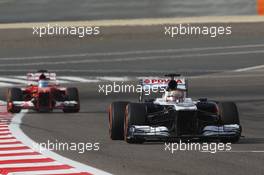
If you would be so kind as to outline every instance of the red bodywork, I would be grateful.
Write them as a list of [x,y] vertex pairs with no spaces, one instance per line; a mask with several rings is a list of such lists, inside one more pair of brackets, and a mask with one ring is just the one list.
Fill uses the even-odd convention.
[[30,85],[32,86],[27,86],[24,90],[23,88],[24,101],[31,101],[33,98],[34,106],[33,108],[31,105],[27,105],[27,103],[22,107],[25,109],[33,109],[38,110],[51,111],[55,108],[58,109],[63,109],[63,105],[59,106],[56,105],[56,101],[61,101],[65,100],[65,88],[61,88],[57,85],[51,85],[48,87],[43,88],[39,87],[36,85]]
[[65,113],[75,112],[79,112],[80,106],[79,100],[78,89],[74,87],[70,87],[68,88],[64,87],[60,87],[57,83],[56,78],[56,74],[47,72],[39,72],[35,73],[28,73],[27,76],[28,82],[29,85],[24,88],[14,88],[16,87],[9,88],[7,98],[7,110],[12,113],[19,113],[23,109],[32,109],[41,112],[49,112],[55,109],[62,109]]

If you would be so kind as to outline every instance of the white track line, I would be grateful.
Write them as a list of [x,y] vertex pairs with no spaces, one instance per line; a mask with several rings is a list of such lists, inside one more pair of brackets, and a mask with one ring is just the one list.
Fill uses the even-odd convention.
[[[75,167],[79,172],[88,172],[97,175],[110,175],[110,173],[108,173],[102,170],[97,169],[93,167],[86,165],[80,163],[66,158],[48,150],[44,150],[40,153],[45,156],[53,159],[61,163]],[[27,136],[24,134],[20,127],[21,122],[23,117],[27,111],[28,110],[24,110],[20,113],[15,115],[14,116],[10,125],[9,124],[9,128],[13,135],[20,141],[24,144],[28,146],[33,150],[35,150],[34,145],[37,145],[37,143],[32,140]],[[52,171],[48,171],[50,172],[45,174],[48,174],[53,173]],[[26,173],[27,175],[29,174],[27,173]]]
[[0,145],[0,148],[4,148],[9,147],[9,148],[14,147],[21,147],[26,145],[20,143],[18,144],[8,144]]
[[[141,79],[144,77],[129,77],[125,76],[121,77],[109,76],[97,76],[85,78],[79,77],[71,77],[63,76],[63,78],[68,79],[73,81],[71,82],[90,83],[94,83],[110,81],[124,81],[122,82],[128,81],[132,81],[136,79]],[[245,74],[237,75],[229,75],[228,77],[225,75],[216,75],[208,74],[210,75],[192,76],[188,77],[189,79],[206,78],[204,77],[211,78],[226,78],[245,77],[261,77],[264,76],[260,74],[254,75],[243,75]],[[264,64],[263,66],[261,65],[262,66],[257,66],[246,68],[238,69],[230,71],[228,70],[219,70],[217,71],[228,72],[240,72],[253,70],[257,69],[264,68]],[[11,119],[1,118],[0,116],[0,121],[9,122],[10,120]],[[0,123],[0,126],[8,127],[8,125],[6,124]],[[153,78],[158,78],[156,77],[150,77]],[[4,129],[5,128],[0,128],[0,129]],[[148,78],[150,78],[149,75]],[[10,79],[12,79],[11,76]],[[1,84],[0,86],[1,88]]]
[[[0,164],[0,168],[10,168],[25,167],[36,167],[47,166],[62,165],[64,165],[58,162],[42,162],[40,163],[24,163],[8,164]],[[49,172],[52,173],[52,172],[53,171]]]
[[63,79],[65,79],[66,80],[79,82],[83,83],[90,82],[98,82],[98,80],[92,79],[88,79],[79,77],[69,76],[61,76],[58,78]]
[[9,122],[1,122],[2,125],[1,126],[9,125]]
[[30,156],[26,155],[22,155],[24,156],[12,156],[0,157],[0,160],[14,160],[29,159],[33,160],[36,159],[43,159],[48,158],[42,155],[28,155]]
[[[3,128],[8,128],[8,125],[0,123],[0,127]],[[5,118],[6,117],[1,117],[0,120]],[[7,115],[5,114],[0,114],[3,115]],[[4,106],[4,108],[5,108],[5,107]]]
[[[47,59],[53,59],[53,61],[57,58],[68,58],[85,57],[90,57],[101,56],[99,57],[106,56],[115,56],[134,55],[141,54],[168,53],[188,52],[201,51],[216,50],[231,49],[235,49],[254,48],[263,48],[264,44],[248,44],[246,45],[239,45],[221,46],[207,47],[187,48],[167,49],[147,50],[143,50],[127,51],[119,52],[91,53],[90,52],[86,53],[71,54],[55,55],[32,56],[26,57],[6,57],[0,58],[0,60],[4,61],[7,60],[7,61],[14,60],[35,60],[42,59],[40,60]],[[25,76],[18,76],[18,78],[26,79]]]
[[15,83],[27,84],[29,82],[24,80],[18,79],[12,78],[12,79],[5,77],[0,77],[0,81],[3,81]]
[[13,142],[19,141],[16,139],[9,139],[1,140],[0,138],[0,143],[4,143]]
[[13,84],[7,83],[1,82],[0,81],[0,86],[3,87],[9,87],[15,85]]
[[218,56],[237,55],[257,54],[264,53],[264,49],[260,50],[248,51],[235,51],[225,52],[205,53],[183,54],[184,55],[168,55],[151,56],[131,57],[118,58],[110,59],[98,59],[78,60],[62,61],[44,62],[28,63],[24,63],[16,64],[18,63],[10,64],[1,64],[0,67],[16,67],[27,66],[46,65],[62,65],[67,64],[67,65],[71,64],[75,64],[94,63],[102,63],[125,62],[141,61],[154,60],[172,59],[181,58],[192,58],[199,57]]
[[61,80],[58,79],[56,82],[60,84],[66,84],[71,83],[69,81]]
[[[46,171],[32,171],[20,172],[10,173],[7,175],[42,175],[40,174],[45,175],[51,174],[51,173],[50,169],[48,172],[48,170]],[[52,174],[63,174],[65,175],[73,173],[79,173],[81,172],[74,169],[68,169],[66,170],[52,170]]]
[[95,78],[99,80],[110,81],[128,81],[129,79],[129,77],[113,77],[103,76],[101,77],[97,77]]
[[10,133],[10,131],[0,131],[0,134],[5,134]]
[[[233,150],[229,151],[218,151],[218,153],[264,153],[264,150],[258,150],[260,151],[256,150]],[[209,151],[209,152],[207,151],[208,153],[212,153]]]
[[0,118],[0,123],[4,125],[5,124],[7,123],[5,122],[9,122],[7,121],[11,119],[9,118],[2,118],[4,117]]
[[[57,83],[68,83],[72,81],[81,82],[81,83],[92,82],[98,82],[97,80],[89,79],[84,78],[75,76],[59,76],[57,80],[58,81],[60,81]],[[25,76],[10,76],[11,79],[13,77],[26,80],[28,78]]]
[[[98,175],[111,175],[104,171],[85,165],[69,159],[63,157],[53,152],[47,150],[43,150],[40,155],[30,155],[8,156],[1,156],[0,159],[2,161],[10,161],[6,162],[6,166],[4,165],[0,165],[0,168],[9,168],[13,167],[14,168],[19,167],[23,168],[24,167],[41,167],[47,165],[47,166],[60,165],[68,165],[71,167],[75,167],[74,169],[70,168],[71,169],[67,168],[60,172],[62,174],[86,172]],[[0,145],[0,155],[6,154],[17,153],[22,153],[33,152],[36,148],[37,143],[36,143],[24,134],[20,127],[21,121],[24,115],[27,110],[22,110],[22,112],[18,114],[14,115],[11,122],[9,126],[9,130],[10,130],[13,136],[17,138],[20,141],[24,144],[19,143],[15,144],[7,144],[9,140],[16,141],[16,139],[9,139],[5,140],[4,138],[0,139],[1,143],[7,143],[4,145]],[[24,164],[20,163],[16,164],[8,163],[14,160],[30,159],[33,161],[37,159],[43,159],[46,158],[50,158],[55,161],[47,162],[26,163]],[[10,175],[13,174],[54,174],[60,171],[55,170],[43,171],[34,171],[30,172],[28,171],[16,173],[9,173]],[[21,146],[27,146],[31,149],[26,148],[21,150],[11,150],[16,147],[20,147]],[[3,130],[2,133],[7,131]],[[2,103],[6,103],[2,101]]]
[[0,136],[0,139],[5,138],[9,138],[13,136],[10,134],[8,135],[4,135]]
[[11,76],[19,79],[27,80],[27,76]]
[[34,150],[30,149],[24,149],[22,150],[16,150],[4,151],[0,151],[0,154],[10,154],[23,153],[29,153],[36,152]]
[[258,65],[260,66],[255,66],[243,68],[234,70],[234,72],[243,72],[255,70],[259,69],[263,69],[264,67],[264,65]]
[[3,125],[1,127],[0,125],[0,130],[4,131],[2,130],[8,130],[8,127],[7,127]]

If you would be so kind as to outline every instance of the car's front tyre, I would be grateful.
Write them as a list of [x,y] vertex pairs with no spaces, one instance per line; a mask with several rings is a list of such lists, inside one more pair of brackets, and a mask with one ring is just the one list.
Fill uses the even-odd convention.
[[220,141],[226,142],[229,142],[234,143],[238,142],[240,138],[242,130],[242,128],[240,124],[239,115],[237,107],[235,103],[233,102],[219,102],[218,104],[220,119],[219,123],[221,124],[219,125],[223,125],[236,124],[240,126],[240,134],[229,138],[224,138]]
[[63,110],[63,112],[68,113],[75,113],[79,112],[80,108],[80,103],[78,89],[74,87],[72,88],[67,88],[66,91],[66,95],[67,101],[76,101],[77,103],[78,104],[72,107],[65,107]]
[[144,141],[144,139],[134,138],[130,138],[129,135],[129,130],[130,126],[135,125],[145,125],[146,123],[146,118],[147,112],[146,105],[141,103],[129,103],[126,108],[126,112],[124,124],[124,140],[128,143],[143,143]]
[[19,88],[10,88],[9,90],[8,88],[7,97],[7,111],[11,113],[19,113],[21,110],[21,108],[14,106],[13,101],[23,101],[23,93],[21,89]]
[[109,107],[108,111],[109,125],[109,134],[111,139],[114,140],[123,140],[124,136],[124,126],[125,110],[128,103],[129,102],[113,102]]

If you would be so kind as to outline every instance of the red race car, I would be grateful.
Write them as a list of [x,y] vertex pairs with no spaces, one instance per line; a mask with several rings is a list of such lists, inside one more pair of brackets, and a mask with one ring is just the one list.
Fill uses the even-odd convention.
[[79,112],[80,108],[80,104],[78,90],[77,88],[73,87],[70,88],[62,87],[57,83],[56,78],[56,74],[43,70],[36,73],[28,73],[27,76],[28,83],[27,87],[23,88],[16,88],[16,87],[8,89],[7,98],[7,111],[11,113],[19,113],[23,109],[32,109],[39,112],[50,112],[54,109],[62,109],[66,113],[70,113]]

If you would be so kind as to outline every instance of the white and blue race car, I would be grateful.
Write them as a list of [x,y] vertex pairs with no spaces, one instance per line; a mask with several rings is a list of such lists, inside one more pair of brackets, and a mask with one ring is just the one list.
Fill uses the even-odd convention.
[[204,99],[206,98],[195,100],[188,97],[188,84],[185,78],[176,74],[169,74],[170,79],[166,78],[153,79],[145,78],[140,81],[143,89],[154,88],[152,87],[159,88],[164,90],[162,97],[153,99],[144,99],[144,93],[140,94],[139,102],[135,103],[122,101],[114,102],[110,105],[108,114],[109,118],[109,128],[110,138],[113,140],[124,140],[130,143],[142,143],[146,141],[168,141],[180,139],[188,140],[189,141],[194,139],[205,140],[218,140],[224,142],[238,142],[241,136],[242,128],[240,124],[238,110],[236,104],[233,102],[222,102]]

